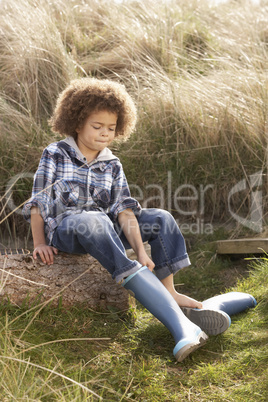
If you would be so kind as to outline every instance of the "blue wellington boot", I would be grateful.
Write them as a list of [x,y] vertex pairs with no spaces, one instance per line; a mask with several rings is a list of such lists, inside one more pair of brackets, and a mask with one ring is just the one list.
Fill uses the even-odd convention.
[[256,307],[257,303],[255,299],[252,295],[246,293],[240,292],[231,292],[219,295],[218,295],[208,299],[202,302],[204,309],[221,310],[229,315],[233,315],[241,312],[249,308]]
[[218,310],[214,310],[211,306],[207,306],[203,304],[203,309],[190,308],[184,307],[180,307],[188,319],[197,325],[205,332],[209,335],[217,335],[222,333],[230,327],[231,323],[231,319],[228,314],[223,311]]
[[229,315],[233,315],[242,312],[248,308],[255,307],[257,303],[254,297],[250,294],[239,292],[229,292],[229,293],[218,295],[203,301],[203,309],[197,309],[181,307],[183,312],[188,318],[190,320],[198,326],[209,335],[216,335],[221,333],[228,329],[231,323]]
[[135,273],[127,277],[123,282],[123,286],[131,292],[139,302],[167,327],[173,336],[176,344],[173,353],[177,361],[180,362],[192,352],[204,344],[208,338],[208,337],[198,326],[193,323],[185,316],[172,296],[158,278],[146,267],[143,267]]

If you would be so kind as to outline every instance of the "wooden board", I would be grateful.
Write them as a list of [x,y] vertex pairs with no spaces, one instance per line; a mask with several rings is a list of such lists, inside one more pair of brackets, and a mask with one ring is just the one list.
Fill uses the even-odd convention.
[[251,238],[249,239],[241,239],[223,240],[217,241],[217,253],[220,254],[260,254],[268,252],[268,238]]

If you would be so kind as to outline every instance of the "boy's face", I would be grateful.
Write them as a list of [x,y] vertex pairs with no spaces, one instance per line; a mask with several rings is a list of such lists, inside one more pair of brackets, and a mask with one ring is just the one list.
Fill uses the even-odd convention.
[[97,111],[89,115],[84,124],[82,128],[77,129],[77,144],[82,153],[89,159],[94,159],[98,154],[101,151],[110,144],[113,140],[115,136],[116,125],[117,121],[117,114],[112,113],[107,111]]

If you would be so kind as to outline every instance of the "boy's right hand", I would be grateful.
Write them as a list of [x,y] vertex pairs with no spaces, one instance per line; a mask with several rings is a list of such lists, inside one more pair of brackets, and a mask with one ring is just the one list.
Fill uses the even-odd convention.
[[58,254],[58,250],[55,247],[46,245],[47,244],[41,244],[37,246],[36,246],[33,252],[33,257],[36,261],[38,255],[39,255],[43,263],[50,265],[52,265],[54,261],[54,254]]

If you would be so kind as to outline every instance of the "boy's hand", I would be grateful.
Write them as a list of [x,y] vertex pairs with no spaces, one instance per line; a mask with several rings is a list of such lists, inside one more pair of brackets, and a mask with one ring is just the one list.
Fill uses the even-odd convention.
[[152,272],[155,266],[154,262],[150,259],[146,252],[144,251],[145,252],[138,255],[137,254],[137,259],[142,265],[143,266],[147,266],[150,271]]
[[46,245],[47,244],[38,244],[40,245],[36,246],[33,252],[33,258],[36,259],[37,259],[37,255],[39,255],[43,263],[50,265],[52,265],[54,261],[54,254],[58,254],[58,250],[55,247]]

